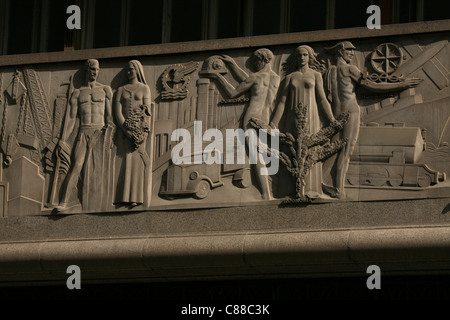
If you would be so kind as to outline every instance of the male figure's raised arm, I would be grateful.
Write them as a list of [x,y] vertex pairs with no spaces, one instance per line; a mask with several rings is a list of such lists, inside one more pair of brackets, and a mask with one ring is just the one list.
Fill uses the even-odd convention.
[[253,75],[240,82],[238,86],[235,88],[220,74],[211,74],[210,77],[215,77],[225,91],[228,97],[229,98],[233,99],[238,97],[245,93],[247,91],[251,89],[254,84],[255,80]]

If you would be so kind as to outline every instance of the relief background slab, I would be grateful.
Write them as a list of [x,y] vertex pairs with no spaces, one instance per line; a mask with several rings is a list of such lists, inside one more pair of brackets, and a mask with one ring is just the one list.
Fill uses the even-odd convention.
[[[193,120],[202,120],[204,128],[238,128],[240,115],[248,102],[240,100],[230,103],[223,103],[224,95],[218,83],[211,79],[208,86],[200,72],[205,60],[216,54],[228,54],[245,72],[250,73],[249,58],[257,48],[245,48],[164,56],[134,57],[142,63],[154,106],[152,141],[148,141],[146,148],[152,156],[151,198],[148,206],[143,205],[130,208],[113,206],[112,200],[118,181],[117,173],[122,161],[112,150],[113,169],[108,178],[111,183],[91,195],[95,198],[101,196],[106,200],[88,209],[80,208],[81,202],[67,213],[161,210],[256,205],[271,203],[262,199],[254,177],[250,186],[242,189],[233,184],[233,174],[225,174],[221,168],[219,174],[223,185],[213,189],[206,199],[195,199],[189,195],[176,195],[168,199],[159,195],[164,174],[169,166],[171,148],[170,135],[175,128],[185,128],[192,131]],[[422,78],[423,82],[414,88],[389,94],[369,92],[361,89],[357,90],[358,101],[361,107],[361,120],[363,125],[370,129],[378,128],[383,136],[383,127],[396,128],[417,128],[423,140],[423,148],[417,151],[418,157],[410,161],[406,159],[413,176],[420,165],[425,164],[432,170],[441,173],[441,180],[429,186],[414,185],[394,186],[361,177],[353,184],[347,181],[347,201],[418,199],[447,197],[450,190],[450,181],[443,176],[450,174],[450,150],[448,144],[450,140],[450,94],[449,83],[450,57],[449,32],[360,39],[350,39],[356,48],[352,63],[363,72],[374,73],[369,57],[378,45],[393,43],[401,50],[402,55],[400,68],[405,67],[403,76]],[[48,103],[46,110],[49,123],[34,119],[39,115],[30,113],[31,109],[21,115],[21,103],[9,97],[6,126],[2,148],[5,153],[9,135],[17,132],[19,124],[23,121],[20,130],[28,137],[22,137],[21,144],[15,148],[10,167],[3,166],[1,183],[8,186],[9,199],[7,208],[3,212],[4,216],[51,214],[53,207],[47,207],[53,176],[45,170],[45,147],[58,138],[61,121],[61,111],[67,98],[67,87],[72,76],[75,89],[80,86],[84,78],[83,61],[1,67],[3,90],[10,90],[16,69],[20,71],[20,80],[28,90],[28,95],[35,93],[38,102],[29,102],[28,107],[39,104],[39,97]],[[162,98],[163,85],[161,81],[163,73],[175,65],[188,65],[192,62],[197,63],[196,70],[184,76],[189,79],[184,97],[166,100]],[[98,82],[111,86],[113,93],[127,82],[125,68],[131,57],[109,59],[99,59],[100,67]],[[357,161],[359,144],[355,150],[349,171],[361,176],[386,175],[386,159],[374,164]],[[272,69],[283,79],[282,64],[297,46],[297,44],[269,46],[275,56],[271,63]],[[324,51],[339,41],[327,41],[311,43],[319,59],[327,60],[331,56]],[[35,73],[41,84],[25,83],[24,72]],[[407,140],[400,139],[400,144],[389,150],[418,148]],[[330,197],[325,197],[314,202],[333,202],[342,201]],[[232,85],[237,86],[238,82],[228,73],[224,75]],[[73,204],[80,202],[79,195],[74,194],[71,200]],[[13,202],[15,195],[23,200],[19,206]],[[27,182],[40,192],[27,191]],[[272,204],[278,204],[284,199],[275,197]],[[71,137],[73,143],[77,132],[77,128]],[[18,179],[25,174],[28,181]],[[51,133],[45,133],[45,129],[51,129]],[[299,39],[298,44],[307,44]]]
[[[153,191],[150,207],[143,212],[138,207],[96,211],[92,213],[76,210],[71,214],[52,215],[50,208],[41,208],[49,194],[52,177],[33,161],[33,148],[39,149],[39,142],[22,136],[24,146],[16,149],[13,157],[16,168],[13,177],[7,179],[6,168],[1,166],[0,199],[6,199],[11,192],[23,196],[22,203],[32,206],[29,210],[11,210],[3,200],[0,224],[0,286],[36,284],[56,284],[65,288],[67,266],[76,262],[83,271],[83,283],[125,281],[168,281],[218,279],[278,278],[338,276],[361,276],[365,282],[367,265],[379,265],[384,275],[448,274],[449,264],[450,232],[448,179],[428,188],[410,187],[399,188],[370,186],[350,187],[354,192],[350,201],[332,200],[281,208],[279,199],[267,202],[259,199],[260,192],[254,185],[244,190],[232,185],[236,197],[225,197],[220,186],[204,200],[182,197],[170,201],[159,198],[160,180],[167,162],[154,160]],[[281,75],[281,64],[299,44],[310,44],[318,53],[342,40],[350,40],[356,47],[356,56],[352,62],[362,70],[371,64],[366,58],[379,44],[390,43],[398,44],[406,56],[403,64],[424,50],[450,38],[448,20],[440,23],[420,23],[397,26],[385,26],[379,31],[368,32],[366,28],[258,37],[233,40],[168,45],[139,48],[123,48],[24,56],[2,57],[3,88],[8,88],[17,66],[21,73],[26,65],[38,73],[52,111],[59,93],[65,95],[70,76],[82,73],[84,60],[97,57],[100,62],[99,82],[111,86],[114,92],[126,82],[125,69],[129,60],[136,59],[142,62],[155,106],[154,133],[169,133],[178,126],[178,104],[188,109],[197,102],[198,94],[196,80],[203,61],[212,55],[229,54],[242,68],[254,50],[265,47],[273,51],[272,70]],[[363,124],[369,124],[367,133],[389,123],[389,129],[417,128],[419,135],[406,135],[407,141],[414,141],[415,145],[403,145],[408,152],[407,159],[428,164],[434,170],[448,174],[448,132],[447,128],[449,89],[445,84],[449,68],[449,48],[447,44],[432,60],[433,65],[417,69],[411,74],[425,80],[413,90],[391,96],[375,97],[369,92],[358,92]],[[198,70],[190,74],[189,93],[183,101],[161,103],[159,78],[169,66],[199,62]],[[8,113],[8,133],[15,133],[21,106],[11,103]],[[38,184],[43,189],[12,188],[9,182],[24,179]],[[426,143],[426,150],[416,147],[419,140]],[[424,141],[421,137],[423,128],[427,128]],[[397,152],[394,160],[402,159]]]

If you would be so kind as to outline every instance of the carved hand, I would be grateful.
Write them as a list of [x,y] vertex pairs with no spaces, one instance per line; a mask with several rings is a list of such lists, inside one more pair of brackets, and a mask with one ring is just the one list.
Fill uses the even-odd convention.
[[337,126],[338,124],[338,122],[333,116],[330,120],[330,126],[333,127]]
[[60,156],[60,154],[66,153],[70,153],[70,148],[66,141],[60,140],[58,143],[56,150],[57,155]]
[[144,104],[143,104],[141,105],[140,106],[140,107],[145,115],[150,116],[151,116],[150,107],[148,105]]
[[125,129],[123,131],[126,137],[129,139],[133,140],[132,135],[132,134],[129,130]]
[[407,88],[408,87],[414,87],[420,84],[423,80],[422,78],[408,78],[404,80],[404,82]]
[[71,159],[70,154],[71,156],[71,151],[69,146],[65,141],[61,140],[60,140],[55,150],[55,154],[56,156],[60,161],[60,169],[59,167],[60,172],[62,172],[67,173],[71,165]]
[[109,127],[114,129],[116,126],[113,121],[108,121],[105,126],[104,129],[107,129]]
[[220,55],[223,61],[227,63],[234,64],[236,64],[233,58],[228,55],[224,54],[222,54]]

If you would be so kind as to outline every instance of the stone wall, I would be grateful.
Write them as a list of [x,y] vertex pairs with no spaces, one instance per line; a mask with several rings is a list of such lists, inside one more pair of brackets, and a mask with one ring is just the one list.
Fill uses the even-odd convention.
[[[449,21],[441,21],[385,26],[380,30],[361,28],[173,44],[1,57],[0,75],[2,119],[1,134],[1,158],[0,278],[4,283],[37,280],[58,281],[66,276],[64,266],[72,261],[84,261],[88,279],[112,278],[187,279],[256,276],[363,273],[369,264],[382,264],[390,272],[422,272],[448,269],[446,232],[449,190],[449,127]],[[230,129],[235,133],[241,130],[259,129],[259,139],[268,131],[271,143],[254,149],[271,159],[271,163],[251,163],[252,142],[241,140],[246,163],[225,161],[227,140]],[[200,163],[177,164],[172,152],[180,151],[180,143],[171,139],[175,130],[192,136],[192,143],[183,144],[193,152],[200,151]],[[224,163],[204,163],[217,154],[224,156]],[[276,162],[279,169],[266,175],[260,173],[273,167]],[[238,144],[230,155],[238,156]],[[215,136],[209,141],[203,133]]]

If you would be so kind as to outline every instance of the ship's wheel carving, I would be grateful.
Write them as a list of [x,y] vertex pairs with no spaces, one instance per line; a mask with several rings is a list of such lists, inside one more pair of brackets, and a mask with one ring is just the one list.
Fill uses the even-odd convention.
[[385,43],[380,45],[372,52],[371,57],[371,64],[375,71],[381,74],[390,74],[394,72],[401,64],[403,60],[403,53],[399,46],[393,43]]

